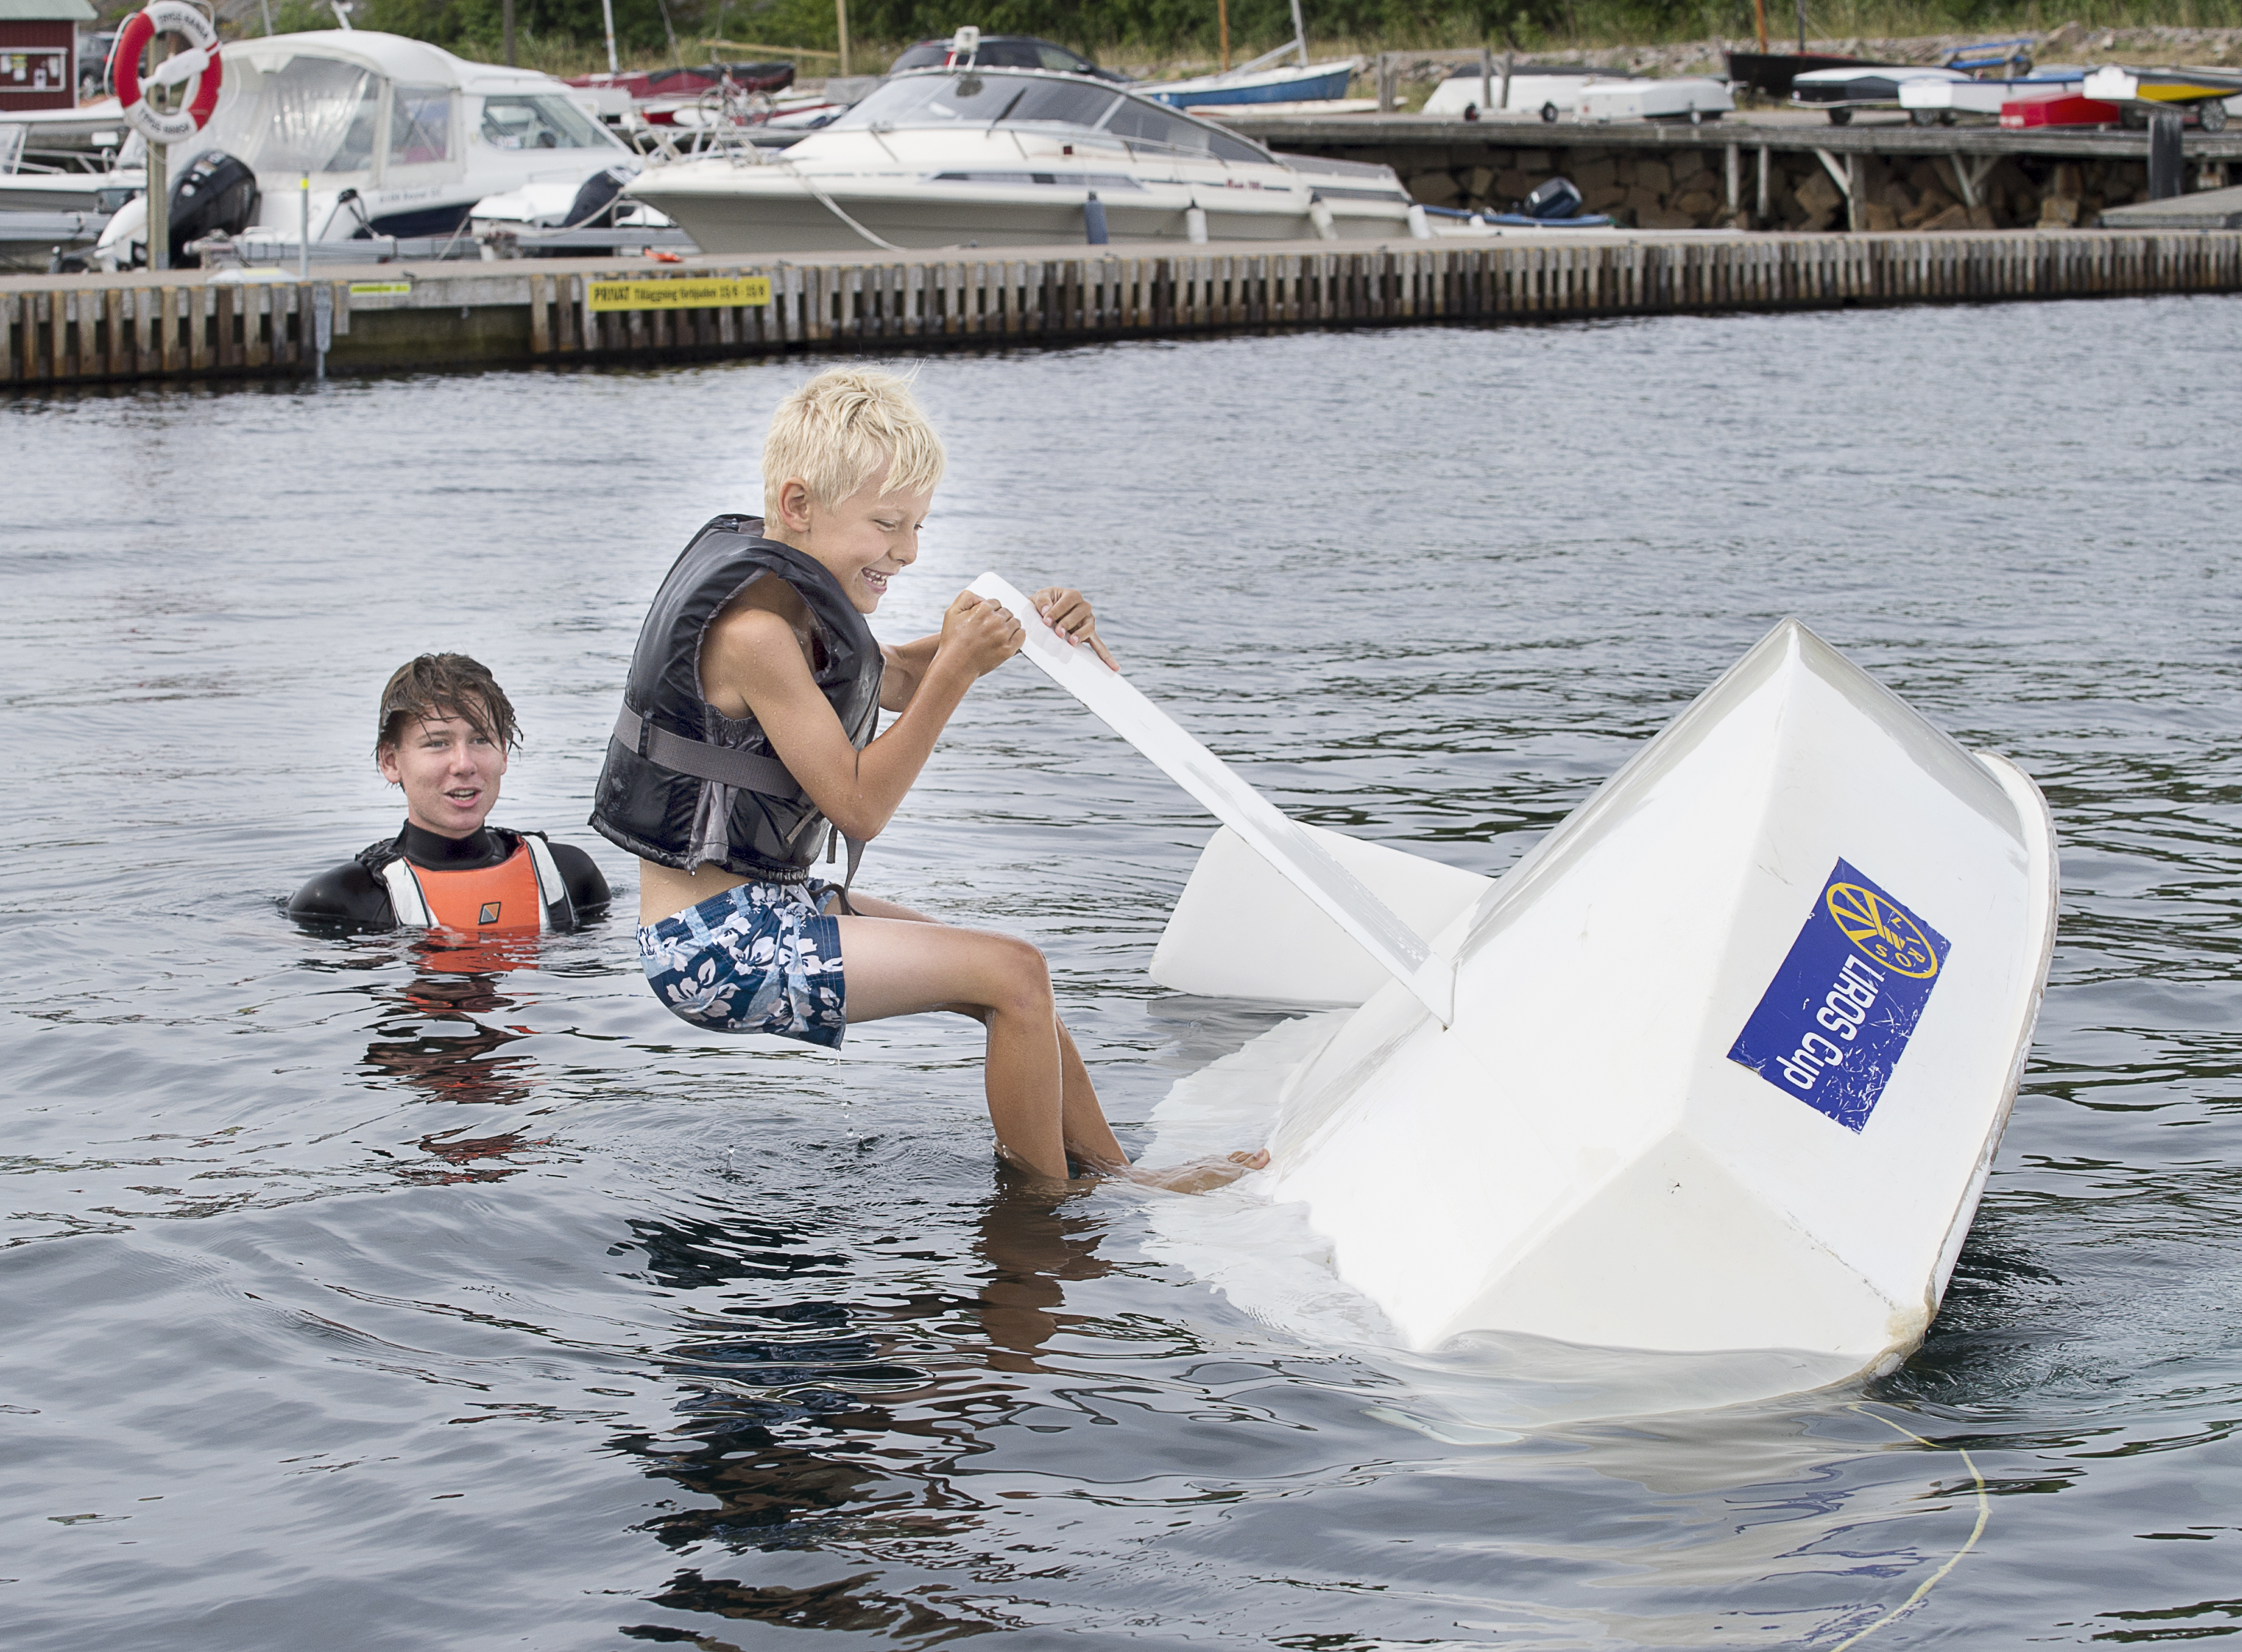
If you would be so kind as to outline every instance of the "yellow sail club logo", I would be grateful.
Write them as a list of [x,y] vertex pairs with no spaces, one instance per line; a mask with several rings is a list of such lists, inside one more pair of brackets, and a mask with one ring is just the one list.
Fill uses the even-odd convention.
[[1918,980],[1935,977],[1942,963],[1937,949],[1921,927],[1905,912],[1886,897],[1852,883],[1832,883],[1824,896],[1829,914],[1851,943],[1873,960],[1898,974]]

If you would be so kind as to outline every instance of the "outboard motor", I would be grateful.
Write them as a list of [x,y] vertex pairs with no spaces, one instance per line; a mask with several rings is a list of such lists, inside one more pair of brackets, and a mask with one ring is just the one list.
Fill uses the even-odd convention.
[[613,228],[619,193],[635,174],[636,168],[617,165],[592,174],[582,182],[563,220],[563,228]]
[[1582,204],[1582,195],[1574,184],[1561,176],[1548,179],[1531,191],[1521,205],[1521,211],[1525,216],[1539,219],[1562,219],[1579,216]]
[[225,151],[210,151],[197,158],[172,187],[168,226],[175,265],[198,265],[200,260],[181,251],[199,238],[213,234],[238,235],[256,221],[260,196],[254,173],[245,163]]

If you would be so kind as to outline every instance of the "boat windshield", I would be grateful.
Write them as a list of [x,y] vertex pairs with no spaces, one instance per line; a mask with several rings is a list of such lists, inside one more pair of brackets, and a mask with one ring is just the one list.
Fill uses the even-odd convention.
[[480,133],[483,142],[503,150],[611,147],[611,141],[602,128],[564,97],[550,94],[534,95],[493,95],[484,98]]
[[1209,156],[1232,162],[1267,164],[1268,158],[1254,145],[1149,102],[1081,80],[969,71],[952,74],[916,74],[891,80],[837,119],[829,130],[1009,124],[1059,124],[1104,131],[1132,144]]
[[1118,98],[1113,91],[1087,83],[1033,76],[970,72],[912,76],[887,82],[833,124],[836,128],[936,126],[991,124],[999,120],[1095,127]]

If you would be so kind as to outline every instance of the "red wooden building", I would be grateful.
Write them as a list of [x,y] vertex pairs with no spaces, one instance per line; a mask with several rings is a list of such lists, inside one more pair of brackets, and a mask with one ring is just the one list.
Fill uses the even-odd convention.
[[0,121],[13,111],[73,108],[77,102],[77,42],[79,24],[94,21],[97,14],[87,0],[0,0]]

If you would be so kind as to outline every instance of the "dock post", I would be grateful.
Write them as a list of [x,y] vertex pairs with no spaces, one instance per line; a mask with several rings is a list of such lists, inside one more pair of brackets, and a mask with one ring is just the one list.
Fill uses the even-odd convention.
[[1732,143],[1724,147],[1724,167],[1725,205],[1731,221],[1741,208],[1741,150],[1738,144]]
[[332,344],[334,296],[333,282],[322,281],[313,285],[311,292],[313,327],[314,376],[317,380],[324,381],[327,355]]
[[2177,110],[2158,109],[2150,117],[2148,158],[2148,198],[2153,201],[2175,198],[2182,192],[2183,182],[2182,115]]
[[1757,149],[1756,181],[1755,226],[1764,225],[1771,215],[1770,148],[1763,144]]

